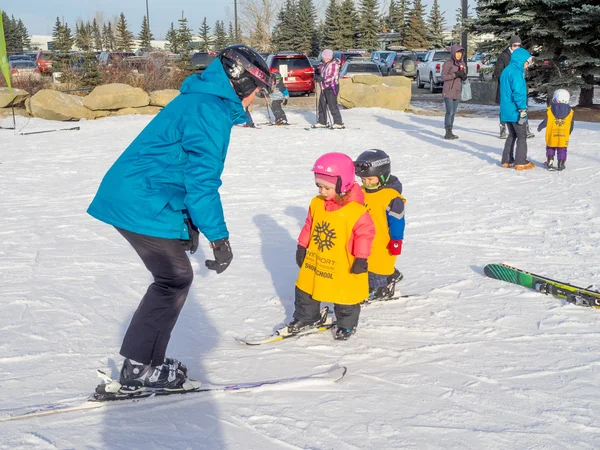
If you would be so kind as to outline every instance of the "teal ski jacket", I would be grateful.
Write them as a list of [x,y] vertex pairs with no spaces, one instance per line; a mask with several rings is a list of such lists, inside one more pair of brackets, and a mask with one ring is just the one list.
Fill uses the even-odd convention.
[[500,122],[518,122],[519,118],[519,110],[527,109],[527,96],[528,92],[525,77],[525,73],[524,64],[531,56],[529,52],[523,48],[518,48],[512,53],[510,63],[502,72],[500,76]]

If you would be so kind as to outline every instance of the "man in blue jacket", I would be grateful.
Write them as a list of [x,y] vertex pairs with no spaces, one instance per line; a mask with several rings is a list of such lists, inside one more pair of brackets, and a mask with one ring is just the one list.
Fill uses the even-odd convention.
[[509,135],[506,141],[502,157],[502,167],[507,168],[512,167],[511,155],[516,142],[516,151],[514,163],[514,169],[519,170],[531,169],[535,166],[527,160],[527,130],[526,126],[527,118],[527,96],[528,92],[525,77],[525,70],[529,65],[531,56],[528,51],[523,48],[518,48],[512,53],[510,63],[502,72],[500,78],[500,120],[507,125]]
[[192,75],[185,80],[180,90],[181,94],[169,103],[135,139],[106,173],[95,197],[88,209],[90,215],[115,227],[136,251],[154,278],[133,317],[124,338],[120,352],[125,359],[120,378],[121,391],[134,393],[149,387],[157,389],[183,390],[195,387],[187,378],[187,370],[183,364],[165,356],[168,342],[193,280],[193,271],[186,250],[193,254],[197,250],[199,231],[207,238],[214,253],[214,260],[207,260],[205,265],[220,274],[228,267],[233,258],[221,200],[218,192],[232,126],[245,121],[245,107],[250,104],[259,90],[271,90],[272,79],[265,61],[255,50],[243,45],[234,45],[224,49],[219,56],[201,75]]

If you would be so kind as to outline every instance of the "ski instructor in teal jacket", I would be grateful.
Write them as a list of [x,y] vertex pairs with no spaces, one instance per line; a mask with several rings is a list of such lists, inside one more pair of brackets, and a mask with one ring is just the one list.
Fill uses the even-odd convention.
[[183,364],[165,356],[168,342],[193,280],[193,272],[186,250],[194,253],[198,246],[199,230],[211,244],[215,259],[206,261],[206,267],[220,273],[228,267],[233,258],[219,191],[232,125],[245,122],[245,107],[249,105],[258,91],[271,92],[272,80],[268,66],[257,52],[245,45],[234,45],[224,49],[210,66],[200,75],[188,76],[181,88],[181,94],[174,99],[154,118],[121,155],[105,175],[94,199],[88,209],[90,215],[115,227],[136,251],[154,278],[133,317],[125,336],[120,352],[125,359],[120,377],[120,392],[134,393],[148,389],[182,390],[194,388],[195,384],[187,379],[187,369]]

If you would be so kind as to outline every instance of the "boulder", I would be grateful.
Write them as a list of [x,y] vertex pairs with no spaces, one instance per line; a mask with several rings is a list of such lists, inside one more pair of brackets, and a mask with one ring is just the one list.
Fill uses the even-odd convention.
[[[365,107],[377,107],[395,110],[405,110],[410,106],[411,92],[410,80],[403,81],[394,81],[394,86],[387,85],[386,80],[393,78],[406,78],[404,77],[382,77],[372,76],[377,79],[379,84],[367,84],[362,81],[372,82],[369,75],[366,76],[360,75],[351,80],[347,79],[341,80],[340,87],[340,93],[338,97],[339,102],[346,108]],[[358,82],[354,79],[360,77]]]
[[179,95],[180,91],[173,89],[166,89],[162,90],[155,91],[150,93],[150,105],[153,106],[164,107],[172,100]]
[[[0,118],[8,117],[12,117],[12,108],[8,107],[9,108],[0,108]],[[15,115],[29,117],[29,114],[25,108],[21,107],[15,107],[14,110]]]
[[[24,102],[29,95],[27,91],[21,89],[13,88],[12,93],[13,98],[12,105],[18,105]],[[0,109],[11,105],[11,97],[9,91],[7,87],[0,87]]]
[[365,74],[363,75],[356,75],[352,78],[352,82],[355,83],[363,84],[368,85],[377,85],[381,84],[382,77],[370,74]]
[[61,121],[87,119],[93,119],[107,115],[102,112],[89,111],[83,104],[83,98],[52,90],[44,89],[39,91],[33,96],[26,101],[27,112],[34,117],[41,118],[48,120],[56,120]]
[[161,108],[156,106],[143,106],[145,107],[131,108],[125,108],[115,111],[111,112],[111,116],[119,116],[135,114],[150,115],[158,114],[161,110]]
[[83,100],[83,105],[91,110],[115,110],[132,107],[135,108],[149,105],[150,99],[147,93],[140,88],[135,88],[126,84],[116,83],[98,86],[88,95]]

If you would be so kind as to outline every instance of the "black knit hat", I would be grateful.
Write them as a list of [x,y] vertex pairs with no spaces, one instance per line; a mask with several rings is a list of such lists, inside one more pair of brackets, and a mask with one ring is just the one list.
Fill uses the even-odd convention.
[[515,35],[511,37],[510,41],[510,45],[517,43],[522,43],[521,38],[517,35]]

